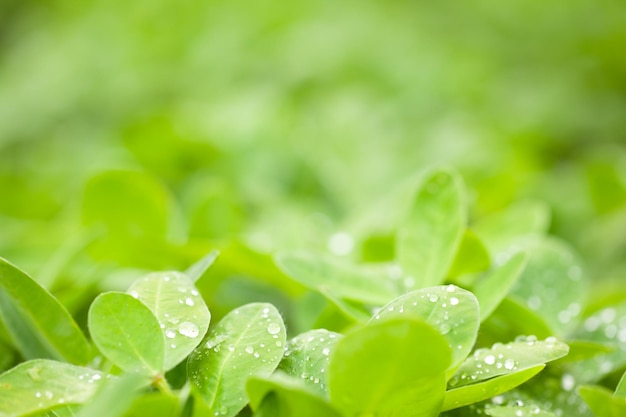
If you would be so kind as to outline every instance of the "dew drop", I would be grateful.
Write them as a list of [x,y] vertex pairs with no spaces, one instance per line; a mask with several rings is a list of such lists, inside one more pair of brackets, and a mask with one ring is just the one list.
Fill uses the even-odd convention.
[[188,296],[185,300],[185,304],[189,306],[194,306],[195,303],[194,303],[193,299],[192,299],[189,297]]
[[450,293],[454,293],[456,291],[456,287],[453,285],[451,284],[446,287],[446,291]]
[[429,301],[433,303],[438,301],[438,296],[433,294],[429,296]]
[[508,370],[513,370],[515,367],[515,361],[511,359],[507,359],[504,363],[504,367]]
[[175,338],[176,334],[176,332],[172,329],[167,329],[165,332],[165,336],[170,339]]
[[322,352],[323,355],[328,356],[330,352],[330,349],[326,347],[326,348],[323,349]]
[[245,349],[245,352],[249,354],[251,354],[255,351],[254,350],[251,346],[247,346]]
[[267,328],[267,332],[272,335],[275,335],[281,332],[281,328],[278,324],[274,323],[270,323]]
[[451,297],[453,298],[450,298],[450,305],[458,305],[459,303],[459,299],[455,297]]
[[495,364],[495,356],[493,355],[489,355],[484,358],[484,362],[488,365],[492,365]]
[[198,336],[199,334],[199,330],[197,326],[193,323],[191,322],[184,322],[180,324],[178,328],[178,332],[182,335],[190,338],[194,338]]

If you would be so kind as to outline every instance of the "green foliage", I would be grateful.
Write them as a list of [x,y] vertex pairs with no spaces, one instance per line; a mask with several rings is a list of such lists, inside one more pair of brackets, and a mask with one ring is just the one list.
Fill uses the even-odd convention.
[[[621,415],[624,402],[625,303],[619,302],[586,312],[589,283],[576,252],[562,240],[545,234],[545,210],[541,204],[521,205],[468,225],[467,193],[457,172],[432,168],[416,183],[391,235],[390,258],[368,263],[347,248],[356,244],[347,232],[337,232],[329,239],[329,253],[314,245],[305,249],[279,249],[266,254],[240,242],[223,245],[206,241],[175,242],[167,236],[178,223],[157,210],[163,229],[153,236],[145,230],[157,217],[106,211],[93,202],[88,227],[105,224],[104,235],[95,234],[70,256],[58,257],[73,266],[55,263],[57,278],[47,281],[56,288],[67,270],[89,262],[118,261],[117,267],[104,266],[108,276],[98,289],[72,299],[61,287],[52,292],[4,259],[0,265],[0,351],[6,352],[0,382],[0,416],[64,416],[111,415],[129,417],[142,415],[194,417],[293,416],[366,416],[465,417],[477,414],[495,416],[553,416],[577,412],[581,417]],[[148,251],[129,268],[126,249],[106,245],[119,239],[138,249],[144,239],[152,240]],[[97,188],[127,177],[107,173],[91,184],[88,199],[99,201]],[[179,268],[158,272],[145,271],[146,266],[181,261]],[[145,187],[132,174],[129,187]],[[516,212],[522,217],[522,225],[510,220]],[[157,253],[165,254],[162,259],[149,259]],[[133,198],[148,198],[148,194],[137,193]],[[70,313],[61,299],[74,306]],[[147,211],[151,205],[134,202]],[[115,225],[118,214],[125,224]]]

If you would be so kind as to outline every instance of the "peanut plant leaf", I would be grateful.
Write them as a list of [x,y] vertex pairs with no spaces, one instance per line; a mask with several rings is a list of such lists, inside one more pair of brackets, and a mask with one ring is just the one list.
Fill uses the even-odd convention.
[[626,399],[626,371],[622,376],[615,391],[614,396]]
[[272,406],[273,410],[273,414],[267,414],[273,417],[339,417],[342,415],[336,410],[325,400],[321,397],[313,393],[300,379],[289,376],[281,372],[277,372],[268,378],[254,377],[250,378],[246,385],[247,392],[252,410],[259,410],[268,396],[273,394],[274,398]]
[[453,278],[465,274],[479,273],[488,269],[491,263],[490,254],[481,240],[471,229],[466,229],[463,234],[462,238],[450,269],[449,274]]
[[131,405],[135,397],[139,394],[138,390],[146,381],[145,377],[135,374],[125,374],[118,378],[105,381],[88,403],[81,407],[79,411],[76,415],[78,417],[118,417],[124,415]]
[[409,214],[399,227],[396,237],[396,258],[405,275],[410,277],[413,284],[406,290],[434,286],[441,284],[449,271],[462,238],[466,226],[467,218],[463,183],[459,176],[452,171],[440,170],[433,170],[426,177],[417,192]]
[[446,393],[442,410],[443,411],[454,409],[482,401],[506,392],[524,383],[544,369],[545,365],[542,364],[519,371],[489,379],[473,384],[449,390]]
[[546,203],[538,201],[521,201],[501,211],[480,219],[473,225],[473,229],[485,244],[491,253],[496,256],[508,252],[513,245],[520,240],[528,236],[542,235],[546,232],[550,223],[550,208]]
[[558,240],[548,238],[535,241],[529,248],[529,259],[525,269],[511,290],[511,296],[525,303],[527,307],[536,312],[544,318],[554,334],[561,335],[568,333],[575,328],[582,311],[581,301],[585,299],[587,285],[584,279],[581,263],[575,253],[564,243]]
[[381,275],[375,274],[364,268],[360,268],[348,264],[332,257],[304,252],[284,252],[277,255],[276,262],[279,268],[288,276],[310,289],[322,292],[324,294],[329,293],[337,297],[372,304],[384,304],[396,296],[396,292],[391,282]]
[[227,417],[236,416],[248,401],[246,397],[245,388],[246,380],[253,375],[267,376],[275,370],[283,355],[286,339],[286,331],[281,315],[273,305],[265,303],[251,303],[238,308],[229,313],[214,327],[210,330],[205,338],[190,356],[187,366],[189,376],[191,381],[212,413]]
[[390,317],[400,316],[416,316],[420,317],[440,332],[447,342],[452,354],[452,359],[449,370],[454,370],[469,354],[475,343],[479,326],[479,307],[475,296],[470,292],[453,285],[448,285],[421,289],[408,293],[397,298],[385,306],[372,318],[371,322]]
[[316,329],[300,334],[289,341],[283,358],[278,367],[278,368],[290,376],[302,379],[304,383],[313,391],[323,395],[327,394],[327,372],[330,360],[330,356],[337,342],[343,335],[323,329]]
[[583,385],[578,388],[579,393],[596,417],[622,417],[626,415],[626,399],[622,397],[615,397],[611,391],[603,387],[599,386]]
[[544,341],[537,340],[533,335],[528,337],[520,337],[514,342],[506,344],[497,343],[490,348],[479,349],[462,364],[448,384],[452,388],[473,384],[488,379],[533,367],[558,359],[566,355],[569,349],[565,343],[560,342],[553,337],[548,338]]
[[0,416],[15,417],[48,410],[70,404],[80,404],[88,401],[107,377],[104,373],[90,369],[47,359],[37,359],[21,363],[0,376]]
[[192,265],[186,270],[185,274],[194,282],[198,281],[214,263],[219,255],[219,250],[213,250],[206,255],[198,261]]
[[68,311],[45,289],[24,272],[4,259],[0,258],[0,313],[17,347],[27,359],[42,358],[47,358],[64,360],[74,364],[82,365],[87,363],[92,357],[91,347],[84,335]]
[[522,406],[499,406],[487,408],[485,409],[485,413],[490,416],[495,417],[558,417],[554,413],[542,410],[536,405],[524,405]]
[[502,265],[497,267],[478,281],[474,287],[473,291],[480,305],[480,316],[481,322],[488,318],[506,296],[521,274],[525,267],[527,260],[525,253],[518,253],[508,260]]
[[375,322],[346,334],[335,346],[335,350],[331,357],[328,379],[331,403],[346,416],[363,415],[399,415],[409,417],[429,417],[437,415],[443,402],[445,391],[445,373],[450,364],[451,354],[447,341],[435,328],[422,321],[395,317]]
[[108,292],[98,296],[91,305],[88,315],[88,324],[93,341],[103,355],[118,367],[128,372],[134,372],[146,375],[155,376],[163,371],[165,340],[158,321],[148,307],[139,300],[128,294],[116,292]]
[[129,289],[128,293],[146,305],[157,319],[162,331],[165,344],[163,370],[169,370],[186,358],[201,341],[207,331],[210,320],[210,313],[204,301],[191,280],[184,274],[177,272],[151,273],[134,282]]

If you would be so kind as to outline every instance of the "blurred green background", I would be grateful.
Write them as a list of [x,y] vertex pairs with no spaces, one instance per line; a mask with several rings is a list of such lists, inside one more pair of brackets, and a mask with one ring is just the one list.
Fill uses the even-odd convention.
[[535,200],[546,202],[551,214],[550,232],[570,241],[584,257],[597,292],[622,288],[626,272],[626,12],[623,1],[559,0],[553,2],[476,0],[467,2],[387,1],[149,1],[1,0],[0,13],[0,255],[23,268],[53,290],[74,313],[84,313],[90,294],[113,288],[124,289],[141,270],[183,269],[215,247],[222,250],[211,279],[203,280],[203,293],[216,314],[251,298],[280,298],[271,287],[293,296],[301,290],[281,279],[269,256],[277,249],[301,247],[344,252],[356,259],[367,259],[361,249],[388,251],[387,233],[397,217],[393,196],[408,188],[424,168],[444,164],[460,170],[468,186],[472,220],[497,212],[518,201]]

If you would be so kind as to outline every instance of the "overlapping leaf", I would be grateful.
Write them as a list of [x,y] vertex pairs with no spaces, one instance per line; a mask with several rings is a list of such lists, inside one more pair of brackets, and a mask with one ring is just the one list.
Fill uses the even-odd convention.
[[371,324],[347,334],[336,345],[329,368],[329,390],[331,403],[345,415],[400,415],[408,417],[430,417],[438,413],[443,402],[445,391],[445,373],[450,364],[451,354],[447,342],[438,331],[425,322],[400,318],[391,318]]
[[454,285],[446,285],[417,290],[398,297],[382,308],[371,321],[376,321],[386,317],[395,316],[417,316],[422,318],[440,332],[448,343],[452,353],[451,369],[455,369],[469,354],[475,342],[479,326],[479,308],[475,295]]
[[211,412],[227,417],[236,415],[248,401],[245,394],[245,382],[252,375],[267,376],[277,367],[283,355],[286,339],[285,327],[281,316],[273,305],[265,303],[252,303],[233,310],[211,329],[201,344],[191,355],[188,362],[188,373],[192,382]]

